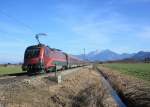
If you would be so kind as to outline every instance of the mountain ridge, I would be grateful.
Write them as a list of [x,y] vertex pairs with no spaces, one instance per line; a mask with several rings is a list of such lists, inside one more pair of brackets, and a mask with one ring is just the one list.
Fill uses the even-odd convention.
[[113,61],[117,60],[130,59],[139,60],[143,60],[148,57],[150,57],[150,52],[140,51],[136,53],[122,53],[120,54],[112,51],[108,49],[107,49],[100,51],[98,50],[92,51],[85,55],[83,54],[79,55],[75,55],[78,57],[82,59],[85,59],[91,61]]

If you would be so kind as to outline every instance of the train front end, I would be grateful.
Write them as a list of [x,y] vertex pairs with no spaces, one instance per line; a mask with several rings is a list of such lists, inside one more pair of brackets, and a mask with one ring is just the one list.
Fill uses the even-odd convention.
[[25,71],[27,71],[29,73],[36,73],[40,72],[44,70],[44,65],[43,58],[44,50],[42,46],[37,45],[35,46],[31,46],[26,49],[24,56],[24,62],[22,66],[22,70]]

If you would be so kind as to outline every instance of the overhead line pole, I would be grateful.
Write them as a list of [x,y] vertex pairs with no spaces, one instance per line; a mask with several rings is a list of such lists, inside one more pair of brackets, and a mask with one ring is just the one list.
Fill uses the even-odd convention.
[[84,50],[84,60],[86,60],[85,53],[85,47]]

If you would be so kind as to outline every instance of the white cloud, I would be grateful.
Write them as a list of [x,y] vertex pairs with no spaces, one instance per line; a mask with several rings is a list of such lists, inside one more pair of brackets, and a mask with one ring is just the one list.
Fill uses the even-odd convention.
[[113,44],[117,44],[118,43],[113,43],[114,41],[112,40],[120,38],[125,38],[124,35],[127,34],[131,36],[132,36],[131,32],[134,33],[135,33],[135,31],[136,25],[133,25],[131,22],[130,25],[126,19],[126,16],[124,16],[113,9],[113,6],[112,8],[108,2],[108,6],[104,7],[99,7],[93,8],[89,11],[86,10],[86,6],[84,4],[84,8],[80,5],[76,7],[76,5],[70,4],[66,4],[61,5],[58,9],[61,14],[62,15],[58,15],[57,19],[59,19],[62,24],[66,26],[67,26],[68,29],[71,30],[76,37],[74,37],[74,40],[70,40],[68,43],[73,47],[74,43],[76,47],[80,47],[85,45],[86,42],[87,47],[97,48],[104,47],[110,45],[109,48],[113,47]]

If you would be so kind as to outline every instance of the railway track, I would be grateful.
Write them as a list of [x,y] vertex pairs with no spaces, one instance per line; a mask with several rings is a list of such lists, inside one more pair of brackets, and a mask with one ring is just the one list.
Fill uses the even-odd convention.
[[2,76],[1,74],[0,79],[0,84],[9,84],[11,82],[19,81],[23,79],[28,78],[27,73],[16,73],[14,74],[10,74],[4,75]]
[[57,72],[57,75],[66,75],[70,73],[75,71],[76,70],[82,68],[80,67],[77,68],[74,68],[66,70],[59,70],[56,72],[52,72],[48,73],[38,74],[28,75],[28,73],[27,72],[17,73],[2,75],[0,77],[0,82],[1,86],[3,84],[9,84],[11,82],[20,81],[25,79],[29,79],[35,77],[41,76],[45,76],[46,78],[46,76],[50,77],[51,76],[55,76]]
[[25,73],[19,73],[9,74],[1,76],[0,77],[0,85],[5,84],[10,84],[11,82],[15,82],[20,81],[25,79],[29,79],[37,76],[42,76],[46,75],[44,76],[49,75],[54,75],[54,73],[41,74],[37,75],[32,75],[30,76],[26,73],[28,72],[23,72]]

